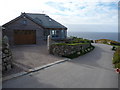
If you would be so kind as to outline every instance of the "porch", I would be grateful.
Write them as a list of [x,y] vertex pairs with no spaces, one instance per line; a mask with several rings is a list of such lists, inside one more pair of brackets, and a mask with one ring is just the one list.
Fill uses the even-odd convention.
[[45,30],[44,35],[45,39],[47,39],[47,36],[50,35],[52,36],[52,39],[57,39],[55,40],[61,39],[65,39],[67,36],[67,30],[57,30],[51,29],[53,30]]

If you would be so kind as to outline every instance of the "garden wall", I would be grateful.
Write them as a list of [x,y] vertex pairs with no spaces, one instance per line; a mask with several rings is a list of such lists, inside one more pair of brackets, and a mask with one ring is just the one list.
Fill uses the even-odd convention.
[[60,44],[52,44],[50,47],[50,53],[54,55],[63,56],[67,56],[75,53],[78,52],[86,50],[86,48],[90,47],[92,45],[89,43],[83,43],[85,44],[81,43],[82,44],[78,43],[80,44],[62,44],[64,45]]
[[12,57],[12,53],[9,47],[9,44],[6,36],[4,39],[3,37],[3,41],[2,45],[3,43],[2,48],[2,70],[3,74],[4,72],[9,70],[12,69],[13,65],[12,61],[13,61]]

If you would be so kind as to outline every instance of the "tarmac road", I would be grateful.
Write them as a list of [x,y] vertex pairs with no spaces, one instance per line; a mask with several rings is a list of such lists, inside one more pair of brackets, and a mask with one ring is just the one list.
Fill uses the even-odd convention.
[[111,50],[111,46],[106,45],[102,44],[92,44],[96,47],[94,50],[87,54],[74,59],[70,61],[65,62],[55,65],[52,66],[48,68],[23,76],[6,81],[3,84],[3,88],[118,88],[118,74],[115,73],[112,63],[112,57],[114,52]]

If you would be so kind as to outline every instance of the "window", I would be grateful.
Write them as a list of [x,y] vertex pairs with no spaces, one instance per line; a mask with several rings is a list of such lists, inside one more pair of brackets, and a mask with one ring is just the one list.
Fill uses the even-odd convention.
[[51,30],[51,34],[53,37],[57,37],[57,31],[55,30]]
[[56,35],[56,30],[52,30],[52,35]]
[[54,35],[54,30],[50,31],[53,33],[50,34]]
[[64,33],[64,30],[61,30],[62,33]]
[[53,20],[49,19],[50,22]]
[[61,30],[61,35],[63,39],[65,36],[65,31],[63,30]]

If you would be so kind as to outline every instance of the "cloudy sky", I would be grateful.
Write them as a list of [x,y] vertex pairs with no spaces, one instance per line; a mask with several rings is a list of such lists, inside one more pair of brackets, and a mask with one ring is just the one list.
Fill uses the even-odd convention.
[[[5,23],[18,16],[22,13],[20,12],[33,13],[44,13],[48,15],[52,18],[61,23],[64,25],[66,25],[70,31],[74,31],[73,30],[75,27],[75,31],[79,31],[81,28],[85,30],[83,31],[89,31],[87,26],[89,25],[89,28],[92,28],[91,31],[95,31],[97,27],[97,29],[101,27],[103,30],[100,31],[108,31],[112,32],[117,31],[118,15],[118,1],[120,0],[1,0],[0,11],[1,11],[0,16],[0,21],[1,19],[0,25],[2,25]],[[92,27],[95,25],[96,25],[94,28]],[[90,26],[91,25],[93,26]]]

